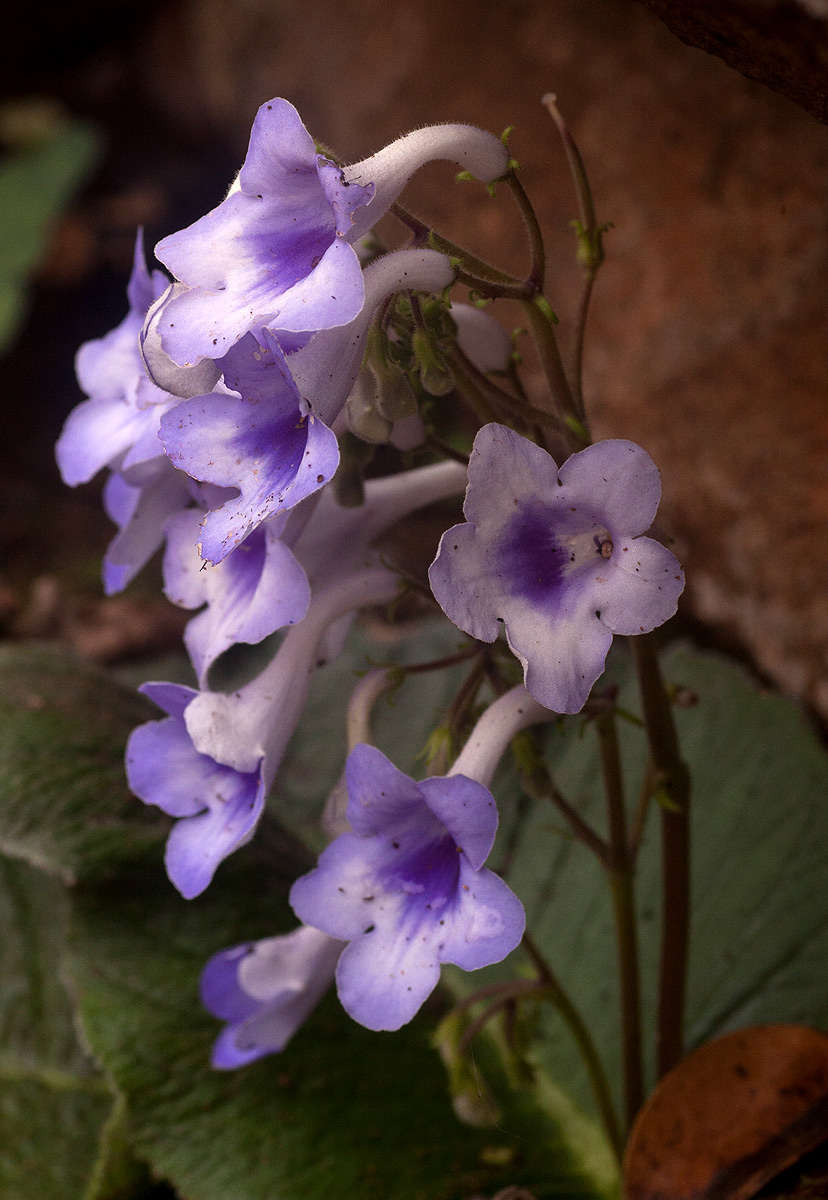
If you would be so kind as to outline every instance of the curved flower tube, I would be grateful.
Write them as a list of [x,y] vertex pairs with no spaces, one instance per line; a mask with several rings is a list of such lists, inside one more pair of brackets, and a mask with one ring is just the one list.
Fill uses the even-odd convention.
[[447,123],[421,128],[404,135],[373,155],[359,162],[343,168],[343,178],[352,185],[372,186],[373,195],[363,208],[355,212],[349,237],[352,241],[364,235],[390,208],[415,172],[427,162],[438,160],[453,162],[484,183],[490,183],[506,174],[509,161],[509,150],[500,138],[477,127],[465,124]]
[[290,356],[289,365],[304,405],[327,424],[332,425],[340,413],[357,377],[362,361],[367,332],[381,304],[391,295],[406,290],[438,294],[453,282],[454,272],[448,257],[430,249],[405,249],[391,252],[375,260],[365,268],[365,303],[359,315],[345,327],[318,332],[306,346]]
[[375,568],[335,581],[315,597],[304,620],[289,629],[274,659],[257,678],[230,695],[163,683],[147,683],[140,689],[167,713],[166,719],[147,723],[134,730],[127,745],[127,774],[131,789],[146,803],[155,805],[177,819],[167,843],[165,862],[170,880],[186,899],[194,898],[208,886],[220,862],[252,837],[283,755],[303,711],[312,673],[320,665],[319,648],[328,626],[357,607],[391,601],[397,590],[397,576],[383,568]]
[[221,204],[189,227],[158,242],[155,253],[185,287],[170,297],[154,326],[164,351],[177,365],[191,366],[206,358],[219,359],[248,332],[302,333],[335,328],[354,320],[364,303],[363,278],[354,244],[383,216],[415,171],[433,158],[453,161],[487,183],[506,173],[509,153],[500,139],[473,126],[448,123],[411,132],[363,161],[341,169],[318,153],[294,106],[278,97],[261,106],[255,118],[246,157],[237,181]]

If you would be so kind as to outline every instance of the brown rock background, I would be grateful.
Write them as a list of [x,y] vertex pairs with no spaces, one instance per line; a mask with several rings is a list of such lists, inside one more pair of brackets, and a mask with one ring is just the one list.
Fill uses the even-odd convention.
[[[91,221],[88,199],[73,217],[91,228],[89,262],[127,269],[130,225],[144,219],[150,235],[167,233],[220,199],[229,162],[241,160],[255,107],[276,93],[294,101],[312,132],[348,159],[363,156],[412,125],[462,119],[493,129],[516,126],[510,143],[548,236],[548,294],[561,318],[561,344],[567,349],[580,282],[568,220],[576,211],[563,155],[540,96],[553,90],[587,160],[600,218],[614,223],[592,305],[585,360],[585,390],[598,432],[640,440],[661,465],[665,484],[664,527],[672,532],[689,577],[685,614],[703,624],[709,636],[747,654],[773,680],[828,714],[828,618],[824,529],[828,506],[824,404],[828,153],[827,130],[802,109],[674,37],[652,13],[628,0],[503,0],[496,4],[345,0],[300,5],[283,0],[187,0],[146,9],[117,46],[96,46],[59,76],[68,103],[105,121],[129,113],[107,180],[110,224]],[[411,190],[411,207],[469,246],[519,270],[525,258],[520,222],[506,195],[490,200],[482,188],[454,184],[449,167],[429,167]],[[76,396],[66,383],[48,433],[53,437]],[[121,316],[117,306],[110,318],[79,333],[79,339],[99,334]]]

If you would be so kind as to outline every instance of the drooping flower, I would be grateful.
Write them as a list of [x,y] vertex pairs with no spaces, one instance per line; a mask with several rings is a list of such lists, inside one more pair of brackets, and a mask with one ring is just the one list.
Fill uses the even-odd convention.
[[224,384],[211,393],[183,401],[163,416],[159,435],[172,462],[195,479],[238,490],[238,495],[203,517],[199,551],[208,562],[219,564],[263,521],[288,510],[325,485],[337,469],[339,454],[336,438],[330,427],[338,416],[359,369],[366,332],[379,304],[389,295],[406,288],[429,291],[440,290],[451,282],[454,273],[446,256],[427,249],[395,251],[366,268],[365,305],[356,319],[345,326],[317,333],[306,346],[286,356],[280,341],[265,329],[258,340],[248,333],[223,359]]
[[211,1062],[218,1069],[235,1069],[270,1053],[281,1051],[308,1016],[332,983],[342,943],[313,928],[302,926],[289,933],[226,949],[213,956],[205,966],[201,979],[201,996],[205,1009],[228,1024],[214,1043]]
[[333,475],[340,459],[336,437],[325,423],[302,413],[299,393],[278,341],[265,330],[262,345],[249,333],[226,355],[223,365],[226,388],[183,401],[162,418],[159,435],[172,463],[197,480],[238,490],[238,495],[204,517],[200,541],[201,555],[210,562],[219,563],[246,538],[250,532],[268,518],[287,510],[324,485]]
[[330,329],[351,322],[363,307],[363,274],[354,244],[382,217],[411,176],[423,163],[436,158],[451,159],[487,183],[506,172],[509,154],[500,139],[471,126],[445,125],[414,131],[361,162],[342,169],[319,153],[294,107],[282,98],[261,105],[253,124],[247,155],[235,185],[222,203],[191,226],[160,241],[155,254],[186,288],[171,297],[157,326],[164,350],[177,363],[188,366],[204,358],[220,358],[246,333],[267,328],[280,334]]
[[109,544],[103,562],[103,578],[106,594],[111,595],[124,589],[163,543],[165,523],[174,514],[189,507],[196,487],[183,473],[174,469],[163,455],[144,464],[135,482],[136,471],[130,472],[129,477],[114,471],[109,477],[103,491],[104,506],[108,516],[119,527],[119,531]]
[[172,299],[160,329],[164,350],[180,365],[192,364],[203,358],[220,358],[247,332],[270,328],[296,331],[322,329],[346,323],[356,316],[363,304],[362,272],[356,252],[345,238],[353,224],[354,213],[372,197],[374,188],[348,185],[335,165],[317,153],[313,140],[292,104],[277,98],[260,106],[252,128],[247,155],[236,186],[220,205],[190,226],[161,240],[155,254],[188,289]]
[[103,467],[116,465],[123,470],[163,454],[156,435],[161,415],[179,399],[161,389],[148,377],[139,351],[138,336],[148,309],[167,286],[167,279],[158,271],[149,273],[146,266],[142,233],[139,229],[136,237],[132,270],[127,288],[129,308],[123,321],[103,337],[84,343],[77,353],[75,366],[79,384],[89,398],[76,406],[69,415],[56,445],[56,457],[63,481],[72,486],[88,481]]
[[[175,512],[165,527],[167,545],[164,557],[165,594],[174,603],[186,608],[204,608],[186,627],[184,639],[200,685],[204,687],[211,664],[230,646],[239,642],[255,644],[277,630],[304,619],[312,593],[329,585],[333,580],[380,562],[370,545],[381,532],[413,510],[462,491],[466,479],[459,463],[443,462],[367,482],[364,503],[356,508],[340,507],[332,490],[311,498],[293,511],[267,520],[217,566],[205,565],[197,552],[201,509]],[[341,643],[342,627],[332,641],[325,635],[323,657],[330,658]]]
[[[180,402],[181,394],[160,387],[149,377],[139,349],[139,334],[148,310],[165,291],[168,280],[159,272],[147,272],[141,230],[136,236],[133,266],[127,290],[129,308],[125,320],[103,337],[83,344],[76,357],[76,371],[79,383],[89,398],[76,406],[67,419],[56,446],[56,458],[64,481],[71,486],[89,481],[101,468],[111,468],[104,492],[104,508],[120,529],[106,551],[103,567],[104,587],[109,595],[124,588],[163,542],[163,524],[172,513],[192,504],[194,488],[185,475],[175,470],[165,456],[157,434],[164,414]],[[183,388],[194,382],[179,368],[178,378],[169,382]],[[217,373],[200,370],[198,382],[210,386]]]
[[188,624],[183,639],[200,685],[204,687],[210,666],[223,652],[236,643],[256,644],[280,628],[294,624],[304,617],[310,601],[310,590],[306,574],[291,551],[279,537],[286,518],[278,517],[264,523],[218,565],[206,568],[196,549],[203,512],[190,509],[175,513],[166,526],[166,548],[164,558],[165,593],[172,602],[182,607],[203,609]]
[[633,635],[650,631],[674,615],[685,577],[674,555],[657,541],[641,536],[653,523],[661,495],[660,475],[650,456],[633,442],[617,439],[599,442],[571,456],[559,469],[546,451],[504,426],[492,423],[478,431],[469,465],[469,481],[463,510],[468,522],[445,531],[429,575],[433,594],[451,621],[473,637],[492,643],[503,626],[510,647],[522,663],[526,687],[534,698],[554,712],[579,712],[602,670],[614,634]]
[[376,1030],[394,1030],[411,1020],[436,985],[443,961],[470,971],[500,961],[520,943],[524,927],[524,913],[519,900],[499,877],[483,866],[493,844],[498,816],[490,791],[462,774],[416,782],[401,773],[379,750],[365,744],[354,748],[345,767],[349,799],[347,816],[353,832],[340,835],[321,855],[315,870],[297,880],[290,893],[290,902],[301,921],[347,943],[336,969],[337,990],[344,1009],[359,1023]]
[[169,715],[164,719],[144,724],[133,731],[127,746],[126,763],[130,787],[143,802],[155,805],[177,819],[167,842],[165,861],[170,880],[186,899],[194,898],[208,886],[220,862],[251,838],[263,811],[265,799],[303,711],[312,674],[321,663],[320,646],[329,626],[357,607],[390,602],[397,590],[397,577],[386,568],[372,568],[333,581],[315,596],[304,619],[288,630],[274,658],[257,678],[229,694],[165,683],[146,683],[141,690]]
[[266,790],[262,759],[249,771],[238,771],[195,749],[184,722],[185,711],[198,694],[193,688],[167,683],[148,683],[139,689],[168,714],[165,719],[146,723],[134,730],[127,745],[126,762],[129,785],[140,799],[177,818],[166,844],[165,862],[169,878],[187,900],[196,897],[207,887],[221,861],[250,838],[263,810]]

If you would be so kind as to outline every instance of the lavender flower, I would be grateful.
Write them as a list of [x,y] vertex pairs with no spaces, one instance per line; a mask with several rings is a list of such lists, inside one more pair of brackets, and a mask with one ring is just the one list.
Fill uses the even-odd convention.
[[470,971],[501,960],[517,946],[523,934],[524,914],[520,902],[500,878],[483,867],[494,840],[498,818],[494,801],[486,788],[461,774],[415,782],[400,772],[380,751],[366,744],[354,748],[345,767],[349,798],[347,814],[353,832],[341,835],[321,854],[317,868],[294,883],[289,902],[301,920],[347,943],[336,969],[337,990],[344,1008],[357,1022],[375,1030],[396,1030],[409,1021],[437,984],[441,963],[450,962]]
[[476,639],[494,641],[502,624],[510,646],[523,665],[526,687],[535,699],[555,712],[579,712],[602,670],[614,633],[630,635],[648,632],[674,615],[684,583],[683,571],[671,551],[642,534],[653,522],[661,495],[660,475],[646,451],[626,440],[605,440],[571,456],[560,469],[545,451],[502,425],[490,424],[478,431],[469,465],[469,481],[464,507],[467,522],[445,532],[429,574],[433,594],[451,621]]
[[136,472],[131,472],[129,478],[118,472],[113,472],[108,479],[103,492],[104,506],[107,514],[120,529],[108,546],[103,563],[103,580],[107,596],[123,590],[163,543],[165,523],[174,514],[190,506],[196,486],[181,472],[175,470],[167,459],[163,455],[145,464],[139,477],[140,482],[132,482]]
[[158,257],[187,288],[170,297],[156,326],[164,350],[175,362],[185,366],[206,358],[220,359],[244,334],[266,328],[281,333],[325,330],[347,324],[359,314],[364,300],[362,271],[354,245],[387,210],[414,171],[431,158],[450,158],[488,183],[505,172],[509,154],[499,139],[471,126],[447,125],[414,131],[360,163],[341,169],[319,153],[293,106],[281,98],[262,104],[253,123],[247,155],[236,183],[222,204],[187,228],[162,240],[155,249]]
[[165,529],[167,542],[164,559],[165,593],[172,602],[184,608],[204,608],[186,627],[184,641],[200,685],[204,687],[210,666],[227,649],[239,642],[255,644],[282,627],[295,624],[305,616],[310,600],[310,590],[306,574],[289,548],[279,537],[286,520],[282,515],[264,523],[217,566],[205,568],[196,548],[200,534],[201,510],[192,509],[173,514]]
[[183,401],[161,420],[160,437],[171,461],[197,480],[237,489],[238,495],[204,517],[199,551],[208,562],[219,563],[262,522],[280,511],[285,511],[324,485],[335,472],[340,457],[336,437],[324,423],[302,414],[299,394],[279,342],[265,330],[261,346],[252,335],[247,335],[226,356],[223,364],[226,389]]
[[447,257],[429,250],[392,253],[367,267],[363,310],[355,320],[340,328],[318,332],[305,346],[286,357],[280,341],[266,330],[260,333],[261,343],[248,333],[223,358],[224,385],[209,394],[185,400],[163,417],[159,434],[171,461],[195,479],[238,490],[238,495],[204,517],[199,551],[209,563],[221,563],[262,521],[291,508],[326,484],[338,466],[338,445],[329,425],[337,418],[359,369],[365,335],[377,307],[387,295],[404,288],[440,290],[454,278]]
[[68,417],[56,446],[56,457],[64,482],[71,486],[88,481],[103,467],[117,465],[124,470],[162,454],[156,435],[160,416],[178,399],[155,385],[147,375],[138,349],[138,336],[148,309],[167,286],[167,281],[160,272],[149,273],[146,267],[142,234],[139,229],[135,244],[132,270],[127,288],[129,308],[124,320],[104,337],[84,343],[77,353],[75,366],[79,384],[89,398],[75,407]]
[[301,926],[290,933],[226,949],[213,956],[205,966],[201,980],[202,1002],[209,1012],[228,1023],[214,1044],[211,1065],[220,1069],[238,1068],[267,1054],[281,1051],[333,982],[336,963],[343,944],[316,929]]
[[[148,375],[139,350],[139,334],[147,312],[167,288],[167,279],[158,272],[147,272],[141,231],[136,236],[133,266],[127,290],[129,309],[124,320],[104,337],[83,344],[76,358],[77,380],[89,397],[70,413],[56,446],[56,458],[64,481],[71,486],[87,482],[104,466],[113,470],[103,494],[106,511],[120,529],[105,553],[103,573],[107,594],[122,590],[163,542],[163,524],[171,514],[193,502],[189,481],[171,466],[157,437],[163,414],[180,402],[180,396],[158,386]],[[181,369],[177,383],[184,383]],[[208,378],[201,372],[201,383]]]
[[191,900],[207,887],[219,863],[250,838],[263,809],[266,790],[262,756],[251,771],[239,772],[220,763],[208,754],[197,752],[188,733],[184,719],[186,710],[198,693],[186,686],[164,683],[148,683],[139,689],[168,714],[166,719],[147,723],[134,730],[128,742],[126,757],[127,774],[130,787],[144,802],[156,805],[177,820],[166,843],[165,862],[170,879],[184,897]]
[[294,107],[282,98],[261,105],[253,124],[246,158],[236,186],[219,206],[184,230],[162,239],[155,254],[189,290],[170,300],[159,328],[163,347],[174,361],[184,366],[205,358],[221,358],[246,332],[268,328],[298,331],[322,329],[347,323],[357,315],[363,304],[362,272],[356,252],[346,239],[356,213],[373,196],[373,188],[348,185],[335,165],[320,155]]
[[319,590],[302,621],[290,628],[273,659],[261,674],[233,694],[204,691],[167,683],[147,683],[140,689],[168,714],[166,719],[141,725],[130,737],[126,756],[129,785],[139,798],[178,819],[167,842],[165,861],[170,880],[186,899],[194,898],[208,886],[220,862],[252,837],[284,753],[301,716],[314,669],[321,665],[320,646],[329,626],[354,609],[368,604],[389,602],[398,588],[395,575],[383,567],[353,573]]

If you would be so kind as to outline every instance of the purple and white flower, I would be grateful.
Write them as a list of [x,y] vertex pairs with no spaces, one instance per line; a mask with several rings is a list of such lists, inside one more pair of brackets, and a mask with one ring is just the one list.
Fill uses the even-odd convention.
[[520,901],[497,875],[483,867],[496,835],[497,813],[493,796],[484,786],[460,774],[416,782],[399,771],[380,751],[364,743],[354,748],[345,767],[349,798],[347,817],[353,832],[340,835],[320,856],[317,868],[294,883],[289,902],[301,921],[347,943],[336,968],[337,991],[344,1008],[357,1022],[373,1030],[395,1030],[411,1020],[438,982],[441,964],[448,961],[470,971],[503,960],[521,941],[525,920]]
[[265,330],[262,345],[248,334],[227,355],[223,363],[225,389],[182,401],[161,420],[160,437],[172,463],[197,480],[236,490],[239,494],[203,517],[199,551],[208,562],[219,563],[246,539],[250,532],[270,517],[287,510],[323,486],[334,475],[340,458],[336,436],[323,422],[302,413],[299,393],[278,341]]
[[333,982],[336,963],[343,944],[314,928],[302,926],[289,933],[226,949],[213,956],[207,963],[201,976],[201,997],[206,1010],[228,1024],[214,1043],[211,1064],[218,1069],[235,1069],[270,1053],[281,1052]]
[[185,898],[194,898],[208,886],[220,862],[252,837],[283,756],[301,716],[313,672],[321,664],[320,647],[329,626],[358,607],[389,602],[397,591],[397,577],[386,568],[373,568],[334,581],[315,596],[304,619],[288,630],[274,658],[260,675],[233,693],[206,692],[168,683],[147,683],[140,689],[168,714],[167,718],[138,726],[129,739],[126,756],[129,785],[139,798],[177,818],[167,843],[165,859],[169,879]]
[[165,862],[169,878],[186,899],[194,898],[207,887],[221,861],[250,838],[265,806],[266,784],[261,757],[251,771],[240,772],[217,761],[213,756],[196,751],[184,720],[187,708],[199,693],[188,687],[167,683],[147,683],[140,690],[168,714],[164,720],[148,722],[134,730],[127,745],[126,763],[129,786],[145,803],[153,804],[177,819],[166,844]]
[[164,349],[177,364],[190,365],[204,358],[220,358],[247,333],[265,328],[293,331],[316,330],[347,323],[361,310],[364,296],[361,265],[348,237],[356,212],[372,198],[373,187],[348,184],[337,167],[318,153],[293,104],[278,98],[260,106],[252,128],[247,155],[236,185],[221,204],[189,227],[163,239],[156,247],[156,255],[188,289],[169,301],[159,329]]
[[109,544],[103,562],[103,578],[106,595],[112,595],[124,589],[163,543],[165,523],[174,514],[187,508],[192,502],[195,485],[181,472],[175,470],[167,459],[163,455],[144,464],[139,476],[140,482],[132,482],[136,472],[131,472],[129,478],[117,471],[109,476],[103,491],[104,508],[111,520],[119,527],[119,531]]
[[430,159],[451,159],[487,183],[506,172],[509,153],[499,138],[467,125],[442,125],[415,131],[361,162],[342,169],[320,154],[294,107],[285,99],[274,99],[261,106],[253,123],[247,155],[237,180],[224,201],[191,226],[160,241],[155,253],[185,287],[170,297],[156,326],[165,352],[179,365],[192,365],[205,358],[219,359],[248,332],[304,333],[345,325],[359,314],[364,302],[363,275],[354,244],[382,217],[414,172]]
[[70,487],[87,482],[103,467],[117,465],[122,471],[163,454],[156,435],[161,415],[179,399],[161,389],[148,378],[139,350],[138,337],[148,309],[165,289],[168,281],[159,271],[149,273],[146,266],[142,234],[140,229],[136,237],[132,270],[127,288],[129,308],[124,320],[104,337],[84,343],[77,353],[75,365],[78,382],[89,398],[75,407],[69,415],[56,445],[56,458],[63,479]]
[[209,563],[221,563],[261,522],[290,509],[329,482],[339,463],[337,439],[329,427],[336,420],[359,370],[365,335],[378,306],[389,295],[404,288],[437,291],[449,284],[454,276],[447,257],[430,250],[405,250],[385,256],[366,268],[365,305],[355,320],[340,328],[318,332],[307,344],[287,357],[278,338],[264,329],[257,338],[248,333],[226,355],[222,364],[224,383],[213,392],[182,401],[162,418],[159,436],[172,462],[195,479],[238,491],[237,496],[203,518],[199,552]]
[[187,608],[203,610],[187,624],[184,636],[185,645],[200,685],[204,687],[210,666],[225,650],[238,643],[256,644],[277,630],[302,620],[310,603],[310,589],[305,571],[279,536],[285,522],[285,517],[277,517],[255,529],[238,548],[218,565],[205,568],[197,550],[203,514],[199,509],[176,512],[166,525],[166,546],[163,569],[166,595],[174,604]]
[[71,486],[89,481],[101,468],[109,467],[112,472],[104,489],[104,506],[120,530],[108,547],[103,566],[104,585],[108,595],[123,589],[163,542],[163,523],[172,513],[192,503],[192,485],[166,458],[157,436],[163,415],[180,402],[180,395],[159,387],[148,375],[139,348],[139,334],[147,312],[166,289],[168,280],[159,272],[147,271],[141,231],[137,233],[133,266],[127,290],[129,309],[124,320],[104,337],[83,344],[75,360],[79,384],[89,397],[70,413],[56,446],[56,458],[64,481]]
[[[444,462],[367,482],[365,501],[359,508],[340,507],[332,490],[311,498],[293,511],[267,520],[217,566],[205,565],[197,550],[201,510],[177,511],[167,523],[164,563],[165,594],[174,603],[186,608],[204,608],[186,627],[184,639],[201,688],[205,686],[209,669],[218,656],[236,642],[257,643],[279,629],[302,621],[311,599],[311,586],[316,592],[330,585],[333,580],[378,564],[380,558],[370,545],[381,532],[413,510],[462,492],[466,476],[458,463]],[[322,657],[335,657],[351,619],[348,615],[323,637]]]
[[629,441],[616,439],[599,442],[571,456],[560,468],[543,449],[500,424],[489,424],[478,431],[469,465],[469,480],[464,507],[467,522],[445,531],[429,575],[433,594],[451,621],[473,637],[492,643],[503,626],[509,645],[523,665],[526,688],[542,704],[555,712],[570,713],[580,711],[601,671],[614,634],[633,635],[650,631],[674,615],[685,575],[673,554],[658,542],[642,535],[654,521],[661,494],[660,472],[644,449]]

